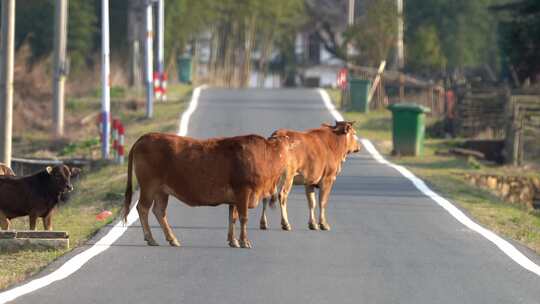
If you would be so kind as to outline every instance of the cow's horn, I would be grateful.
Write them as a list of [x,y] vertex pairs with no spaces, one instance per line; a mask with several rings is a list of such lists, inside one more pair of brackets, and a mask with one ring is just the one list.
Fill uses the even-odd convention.
[[47,173],[50,174],[52,173],[53,168],[51,166],[47,166],[46,169]]

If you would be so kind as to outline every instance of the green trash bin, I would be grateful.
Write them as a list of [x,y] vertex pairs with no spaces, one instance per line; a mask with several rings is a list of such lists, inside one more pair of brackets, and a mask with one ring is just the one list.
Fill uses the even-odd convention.
[[423,154],[423,149],[425,133],[425,113],[430,112],[429,108],[419,105],[411,103],[400,103],[388,106],[388,108],[392,113],[392,127],[393,149],[392,154],[405,156],[407,155],[418,156]]
[[368,100],[369,90],[371,86],[371,82],[368,80],[350,78],[348,83],[349,89],[350,102],[352,110],[364,113],[369,113],[369,105]]
[[178,58],[178,64],[177,62],[178,70],[178,78],[180,82],[189,84],[192,80],[192,61],[191,57],[183,56]]

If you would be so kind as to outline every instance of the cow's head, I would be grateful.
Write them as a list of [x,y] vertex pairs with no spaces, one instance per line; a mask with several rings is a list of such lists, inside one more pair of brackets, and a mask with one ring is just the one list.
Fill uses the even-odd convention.
[[331,128],[336,134],[341,135],[346,137],[347,154],[360,152],[360,146],[356,137],[356,131],[354,128],[355,121],[336,121],[334,126],[326,124],[321,125],[324,127]]
[[73,186],[71,182],[71,178],[78,176],[81,170],[77,168],[70,168],[65,165],[58,165],[53,167],[49,166],[46,169],[47,172],[51,177],[55,186],[57,191],[61,193],[65,193],[69,192],[73,190]]

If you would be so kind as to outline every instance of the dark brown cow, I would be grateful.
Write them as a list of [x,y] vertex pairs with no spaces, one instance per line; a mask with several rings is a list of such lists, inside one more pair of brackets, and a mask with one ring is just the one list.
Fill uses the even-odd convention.
[[7,166],[1,163],[0,164],[0,176],[15,176],[15,174],[10,167]]
[[32,175],[20,177],[8,176],[0,176],[0,227],[5,230],[10,229],[10,220],[14,218],[28,215],[30,219],[30,229],[35,230],[37,217],[43,218],[43,225],[45,230],[52,230],[52,213],[56,206],[61,200],[61,196],[67,192],[72,190],[71,178],[79,174],[79,169],[75,168],[71,169],[64,165],[57,165],[59,166],[49,167]]
[[[290,154],[286,178],[278,195],[281,208],[281,224],[283,230],[291,230],[287,213],[287,201],[288,195],[293,185],[304,185],[309,208],[309,216],[308,227],[313,230],[330,230],[330,226],[327,221],[325,212],[331,190],[337,175],[340,173],[342,164],[345,160],[348,154],[358,152],[360,147],[356,138],[353,126],[354,122],[337,122],[334,126],[324,124],[319,128],[308,130],[303,132],[281,129],[274,132],[271,136],[288,136],[290,144]],[[315,219],[315,188],[319,188],[319,204],[320,212],[318,225]],[[267,229],[266,206],[268,201],[264,199],[260,225],[261,229]]]
[[[148,222],[148,215],[150,207],[160,224],[167,240],[171,246],[181,246],[167,222],[166,211],[169,194],[190,206],[217,206],[223,204],[229,204],[229,219],[228,242],[231,247],[251,248],[251,244],[247,237],[248,208],[255,208],[261,198],[270,196],[275,190],[279,181],[283,178],[286,169],[288,153],[288,143],[286,138],[279,136],[269,139],[256,135],[251,135],[203,140],[161,133],[149,133],[138,139],[129,152],[128,175],[125,199],[124,216],[127,220],[132,194],[132,169],[133,165],[140,188],[140,196],[137,207],[145,239],[148,245],[158,245],[151,234]],[[240,242],[234,236],[234,225],[239,215],[241,225]]]

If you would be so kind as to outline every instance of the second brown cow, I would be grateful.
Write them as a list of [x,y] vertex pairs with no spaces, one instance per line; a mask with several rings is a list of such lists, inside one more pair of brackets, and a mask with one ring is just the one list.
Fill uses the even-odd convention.
[[[140,196],[137,208],[142,226],[144,237],[148,245],[158,245],[152,235],[148,221],[150,207],[162,228],[166,238],[171,246],[181,246],[167,221],[166,210],[170,194],[190,206],[217,206],[223,204],[229,204],[229,219],[228,240],[229,246],[249,248],[252,246],[247,236],[248,208],[256,207],[260,199],[272,195],[285,174],[288,156],[288,142],[286,137],[278,136],[269,139],[256,135],[251,135],[203,140],[161,133],[149,133],[139,138],[133,146],[129,154],[127,187],[126,188],[124,215],[126,220],[128,214],[132,195],[132,167],[140,185]],[[234,225],[239,216],[241,226],[240,239],[234,237]]]
[[[290,155],[286,177],[278,196],[281,207],[281,224],[283,230],[291,230],[287,212],[287,198],[293,184],[304,185],[309,209],[308,227],[313,230],[329,230],[330,226],[326,218],[326,209],[331,191],[336,177],[341,172],[342,164],[348,155],[359,151],[360,147],[356,138],[356,133],[353,126],[354,122],[336,122],[334,126],[323,124],[320,128],[312,129],[302,132],[284,129],[276,130],[271,136],[288,136],[290,143]],[[263,203],[263,210],[260,222],[260,229],[267,229],[266,206],[266,199]],[[315,218],[315,188],[319,188],[319,217],[318,224]]]

